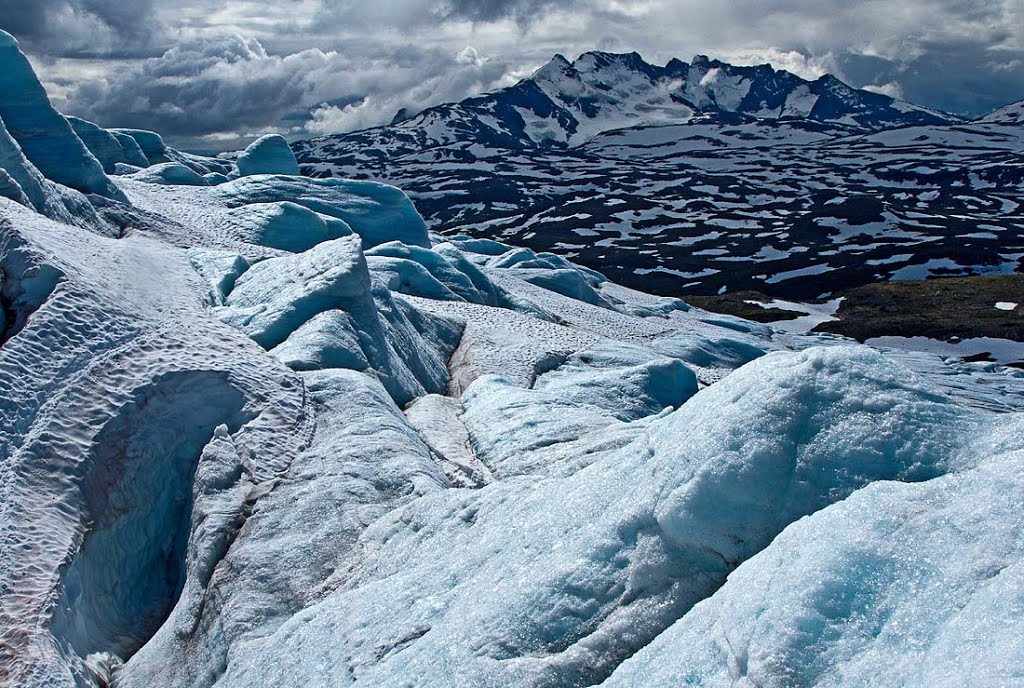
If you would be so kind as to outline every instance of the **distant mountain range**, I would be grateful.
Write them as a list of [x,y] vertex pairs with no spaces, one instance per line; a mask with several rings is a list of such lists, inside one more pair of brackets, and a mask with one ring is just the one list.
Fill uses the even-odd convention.
[[811,82],[767,64],[740,68],[699,54],[689,64],[673,58],[665,67],[648,64],[636,53],[621,54],[589,51],[571,63],[561,54],[518,84],[455,103],[437,106],[410,117],[400,111],[391,126],[373,130],[376,147],[391,154],[469,140],[505,147],[576,147],[604,132],[628,127],[686,123],[711,116],[733,121],[745,118],[813,121],[869,130],[916,124],[939,124],[960,121],[954,116],[916,106],[876,93],[850,87],[829,74]]
[[675,295],[752,289],[779,296],[811,298],[875,281],[1018,271],[1024,254],[1024,219],[1021,210],[1024,105],[1018,102],[972,122],[847,85],[829,74],[811,82],[768,65],[738,67],[697,55],[689,64],[675,59],[663,67],[648,64],[639,55],[590,52],[571,63],[560,55],[519,84],[451,104],[437,106],[386,126],[293,144],[304,174],[367,178],[394,183],[411,194],[433,230],[493,238],[560,253],[634,287]]

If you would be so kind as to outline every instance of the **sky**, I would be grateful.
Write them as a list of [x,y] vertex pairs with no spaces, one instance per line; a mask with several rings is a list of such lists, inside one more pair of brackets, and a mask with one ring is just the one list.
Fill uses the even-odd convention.
[[0,26],[20,39],[58,109],[105,125],[159,130],[173,145],[194,150],[230,150],[263,133],[280,132],[293,139],[387,124],[402,107],[412,112],[517,82],[560,52],[571,59],[586,51],[638,52],[652,64],[704,54],[735,64],[769,63],[810,79],[829,72],[854,85],[962,115],[977,116],[1024,97],[1024,0],[382,0],[0,0]]

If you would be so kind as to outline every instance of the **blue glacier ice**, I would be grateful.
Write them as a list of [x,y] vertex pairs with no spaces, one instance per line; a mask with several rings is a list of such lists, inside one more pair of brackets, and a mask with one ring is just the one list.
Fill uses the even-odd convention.
[[69,224],[74,224],[105,232],[105,226],[85,197],[75,190],[58,185],[45,178],[42,174],[25,156],[20,146],[8,132],[2,118],[0,118],[0,170],[5,174],[4,191],[0,195],[32,208],[44,216]]
[[[74,131],[90,151],[102,165],[105,172],[109,174],[115,173],[117,163],[121,163],[144,166],[148,164],[131,137],[119,137],[93,123],[83,119],[70,116],[66,118]],[[123,144],[124,138],[131,142],[127,149]]]
[[367,250],[366,255],[370,269],[384,280],[390,290],[421,297],[445,300],[462,300],[478,303],[495,303],[495,287],[482,274],[463,259],[453,262],[441,252],[416,246],[410,246],[397,241],[392,241]]
[[132,175],[134,179],[154,184],[175,185],[206,186],[208,183],[204,176],[192,169],[180,163],[174,162],[158,163],[137,172]]
[[136,129],[115,128],[107,131],[121,143],[125,155],[123,162],[137,167],[147,167],[173,163],[184,166],[201,176],[211,173],[227,174],[231,169],[231,164],[224,160],[185,153],[167,146],[160,134],[151,131]]
[[1015,495],[1021,494],[1023,451],[987,457],[977,467],[923,483],[880,482],[859,491],[846,500],[791,525],[763,551],[740,566],[723,587],[617,669],[602,686],[621,688],[636,686],[680,686],[791,685],[848,686],[909,685],[916,686],[1017,685],[1024,682],[1024,641],[1019,633],[1024,563],[1020,532],[1024,524]]
[[32,203],[25,194],[20,184],[4,169],[0,166],[0,195],[23,205],[31,207]]
[[210,172],[203,175],[209,185],[218,185],[230,181],[230,177],[225,174],[217,172]]
[[121,131],[115,130],[108,130],[111,135],[115,138],[120,145],[124,163],[130,165],[138,167],[145,167],[149,165],[149,161],[134,137]]
[[353,231],[343,220],[321,215],[303,206],[287,201],[272,203],[254,203],[232,210],[229,214],[232,222],[236,223],[238,235],[248,241],[265,246],[292,252],[302,252],[320,243],[350,235]]
[[[710,685],[871,684],[871,677],[913,685],[1014,681],[1021,654],[1012,604],[1020,558],[1014,480],[1024,462],[1024,419],[967,407],[924,378],[868,347],[831,345],[792,350],[769,329],[715,318],[578,273],[604,303],[521,279],[523,269],[562,274],[561,263],[487,265],[508,247],[456,240],[411,247],[394,236],[366,250],[358,232],[281,249],[265,226],[293,201],[263,200],[209,186],[160,186],[124,179],[139,212],[179,219],[111,239],[43,218],[25,206],[0,198],[13,230],[0,243],[8,338],[0,349],[0,414],[21,440],[2,446],[0,572],[8,586],[2,623],[19,645],[3,668],[27,685],[88,687],[93,680],[124,686],[565,685]],[[282,213],[319,228],[335,215],[298,204]],[[249,176],[259,188],[309,189],[306,179]],[[396,265],[418,265],[417,282],[395,281]]]
[[254,141],[240,154],[236,161],[238,174],[245,176],[261,174],[299,175],[299,168],[295,156],[284,137],[276,134],[268,134]]
[[222,250],[197,248],[189,251],[188,256],[191,266],[203,277],[207,280],[210,287],[213,303],[217,305],[223,305],[224,300],[234,287],[236,281],[250,267],[250,263],[243,257],[237,254]]
[[0,30],[0,93],[5,94],[0,100],[0,115],[8,132],[18,143],[26,156],[46,178],[86,193],[93,193],[119,200],[125,200],[121,192],[105,174],[102,166],[75,133],[68,121],[52,107],[45,91],[36,76],[26,56],[22,53],[16,40],[9,34]]
[[372,309],[370,293],[371,283],[364,256],[360,250],[358,237],[347,237],[320,244],[297,257],[273,258],[259,262],[242,275],[225,298],[225,308],[219,312],[219,317],[242,330],[264,348],[270,349],[286,340],[298,327],[320,313],[333,308],[340,308],[360,311]]
[[148,165],[172,162],[167,156],[168,149],[161,136],[154,132],[136,129],[119,128],[110,130],[117,138],[126,137],[134,141],[140,152],[144,155]]
[[373,182],[338,179],[315,179],[278,175],[255,175],[234,180],[216,187],[216,194],[230,205],[235,206],[257,203],[292,202],[306,207],[318,213],[345,221],[362,238],[364,247],[368,248],[390,241],[400,241],[411,246],[430,247],[426,224],[404,192],[392,186]]
[[327,367],[350,367],[373,374],[401,404],[425,394],[442,392],[447,388],[448,374],[445,363],[459,341],[460,329],[457,323],[419,312],[372,279],[357,234],[321,243],[298,255],[264,259],[240,275],[216,312],[219,319],[239,329],[297,371]]
[[[821,349],[765,357],[691,398],[675,412],[587,434],[574,433],[534,446],[547,454],[526,474],[504,476],[478,490],[435,490],[372,524],[359,540],[367,558],[355,573],[344,576],[326,597],[280,624],[272,635],[230,645],[228,666],[218,685],[252,685],[294,680],[308,686],[433,684],[472,685],[569,685],[601,681],[624,659],[647,644],[725,582],[728,572],[769,544],[788,524],[838,501],[875,480],[922,481],[971,464],[967,439],[983,427],[982,419],[937,396],[878,355],[857,349]],[[512,445],[537,440],[535,423],[502,427]],[[577,426],[581,413],[548,409],[550,423]],[[229,606],[243,616],[245,597],[234,596]],[[466,394],[467,415],[484,399]],[[162,662],[161,669],[190,679]]]

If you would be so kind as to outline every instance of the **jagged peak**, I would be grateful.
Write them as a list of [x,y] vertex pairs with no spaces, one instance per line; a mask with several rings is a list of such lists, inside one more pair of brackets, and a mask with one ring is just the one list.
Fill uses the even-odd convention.
[[563,70],[572,67],[572,63],[565,56],[560,53],[556,53],[545,65],[541,67],[539,71],[548,68]]
[[553,56],[549,61],[533,73],[532,78],[536,80],[549,80],[559,76],[568,74],[573,71],[573,65],[562,54],[558,53]]
[[589,58],[594,60],[598,64],[618,63],[639,64],[648,65],[638,52],[634,51],[626,53],[615,53],[596,50],[583,52],[573,64],[576,65],[581,61],[585,61]]
[[396,125],[409,119],[413,116],[408,107],[401,107],[396,113],[392,119],[390,125]]

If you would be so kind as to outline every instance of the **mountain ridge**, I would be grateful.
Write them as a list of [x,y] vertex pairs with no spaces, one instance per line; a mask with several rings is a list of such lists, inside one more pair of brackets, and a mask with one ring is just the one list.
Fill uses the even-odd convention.
[[[664,67],[646,62],[638,53],[585,52],[572,62],[559,53],[530,76],[512,85],[454,102],[437,105],[413,114],[400,110],[389,125],[316,137],[311,142],[352,135],[373,135],[380,147],[398,151],[413,143],[420,147],[451,144],[457,140],[507,147],[575,148],[606,131],[628,127],[686,123],[702,116],[735,114],[764,119],[800,119],[858,127],[867,131],[899,126],[961,122],[961,118],[907,103],[885,95],[851,87],[829,73],[812,81],[769,65],[736,66],[698,54],[688,63],[672,57]],[[428,132],[423,136],[415,136],[417,130]]]

